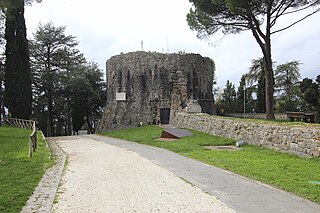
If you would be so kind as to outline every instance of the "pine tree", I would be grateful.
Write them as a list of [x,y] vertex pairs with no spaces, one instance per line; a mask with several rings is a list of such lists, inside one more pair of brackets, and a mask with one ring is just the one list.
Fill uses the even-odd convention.
[[[291,27],[304,20],[308,17],[320,11],[319,0],[262,0],[257,1],[237,0],[188,0],[193,4],[187,16],[187,20],[189,25],[192,30],[197,30],[199,38],[205,38],[219,32],[226,34],[235,34],[246,30],[250,30],[254,38],[262,51],[264,64],[266,115],[266,119],[274,119],[273,94],[274,84],[272,61],[271,36],[276,33],[281,32]],[[282,28],[275,27],[278,20],[283,17],[303,11],[309,11],[305,16],[301,17],[300,16],[292,17],[292,22]]]

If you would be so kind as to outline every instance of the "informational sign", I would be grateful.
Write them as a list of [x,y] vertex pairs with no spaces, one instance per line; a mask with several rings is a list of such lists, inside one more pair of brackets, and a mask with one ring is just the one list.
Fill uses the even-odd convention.
[[116,101],[126,101],[126,93],[116,93]]

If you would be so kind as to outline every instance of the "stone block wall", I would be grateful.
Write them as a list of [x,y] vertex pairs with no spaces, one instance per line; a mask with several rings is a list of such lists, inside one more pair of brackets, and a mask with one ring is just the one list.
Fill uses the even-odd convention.
[[247,143],[261,146],[277,150],[296,154],[302,156],[309,156],[320,157],[320,125],[315,124],[297,125],[278,125],[274,123],[263,122],[265,123],[243,121],[240,119],[233,119],[214,116],[210,116],[206,114],[190,114],[179,112],[175,116],[171,121],[172,125],[182,128],[188,128],[204,132],[215,135],[231,138],[237,140],[243,140]]

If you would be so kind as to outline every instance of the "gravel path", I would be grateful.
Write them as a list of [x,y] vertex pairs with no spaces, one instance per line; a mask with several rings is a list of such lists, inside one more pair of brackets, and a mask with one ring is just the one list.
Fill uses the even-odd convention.
[[53,207],[53,212],[225,212],[235,212],[213,196],[190,184],[161,167],[133,152],[91,139],[86,139],[65,138],[55,142],[63,149],[69,159],[59,187],[56,199],[57,201]]

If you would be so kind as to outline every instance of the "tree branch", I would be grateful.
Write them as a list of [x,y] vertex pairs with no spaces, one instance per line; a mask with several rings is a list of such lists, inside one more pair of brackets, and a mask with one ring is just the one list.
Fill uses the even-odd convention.
[[260,37],[259,36],[259,35],[255,29],[252,23],[253,22],[249,22],[250,27],[253,34],[253,35],[261,48],[262,49],[264,49],[264,43],[262,42]]
[[303,8],[291,11],[284,13],[282,13],[282,15],[286,15],[298,12],[302,11],[311,7],[312,7],[318,3],[316,2],[313,3]]
[[277,10],[279,12],[281,9],[285,4],[286,0],[282,0],[276,8],[274,8],[274,9],[271,13],[272,16]]
[[293,26],[302,21],[308,17],[318,12],[319,10],[320,12],[320,8],[318,8],[318,9],[302,18],[289,25],[288,26],[281,29],[277,30],[273,32],[270,33],[273,34],[274,34],[285,30]]
[[253,21],[255,27],[254,27],[257,32],[261,38],[265,39],[264,40],[266,39],[266,35],[262,32],[260,28],[260,24],[259,22],[253,14],[251,13],[250,15],[252,16],[248,19],[251,19],[248,21]]
[[[284,14],[286,10],[290,8],[292,6],[293,2],[292,2],[286,6],[286,7],[282,9],[283,8],[281,7],[285,5],[285,1],[284,4],[283,1],[279,4],[283,4],[284,5],[280,5],[282,6],[278,8],[280,9],[274,11],[274,12],[277,11],[276,15],[273,18],[272,15],[271,18],[272,20],[270,24],[271,27],[274,26],[278,18]],[[271,15],[273,14],[273,13],[272,11]]]

